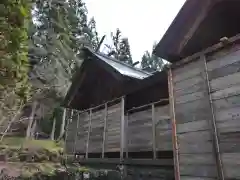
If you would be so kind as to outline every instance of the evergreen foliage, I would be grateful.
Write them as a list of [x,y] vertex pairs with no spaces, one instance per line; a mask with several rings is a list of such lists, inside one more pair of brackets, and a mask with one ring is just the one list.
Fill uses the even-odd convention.
[[112,39],[113,43],[113,47],[108,45],[107,46],[109,49],[110,50],[108,54],[109,56],[113,56],[115,58],[120,61],[128,64],[131,65],[133,64],[132,58],[131,51],[128,38],[124,37],[121,36],[121,32],[118,28],[116,31],[116,32],[111,34]]
[[[141,66],[142,69],[146,69],[147,71],[147,69],[151,71],[159,71],[163,70],[164,66],[165,65],[163,60],[152,53],[151,53],[147,51],[146,51],[142,57]],[[155,49],[156,45],[155,43],[153,46],[153,49]]]

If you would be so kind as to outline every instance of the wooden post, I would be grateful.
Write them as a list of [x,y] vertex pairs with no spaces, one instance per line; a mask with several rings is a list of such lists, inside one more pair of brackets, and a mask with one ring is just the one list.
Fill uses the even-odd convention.
[[77,113],[77,123],[75,135],[74,140],[74,156],[76,153],[76,146],[78,134],[79,120],[80,122],[80,115],[78,111]]
[[156,153],[156,130],[155,115],[155,106],[156,105],[152,104],[152,137],[153,145],[152,143],[153,153],[153,158],[156,159],[157,158]]
[[90,136],[91,128],[92,114],[92,109],[90,109],[89,116],[89,120],[88,133],[86,147],[86,154],[85,155],[87,160],[88,158],[89,144]]
[[125,121],[126,119],[125,126],[125,131],[126,129],[125,134],[126,134],[125,139],[125,144],[126,158],[128,158],[128,125],[129,115],[127,112],[126,116]]
[[108,115],[107,103],[105,104],[104,117],[104,128],[103,135],[102,150],[102,158],[104,158],[105,154],[105,143],[106,137],[107,123],[107,113]]
[[[67,153],[67,146],[66,148],[67,144],[67,140],[68,130],[69,123],[69,119],[68,118],[66,119],[67,123],[65,135],[65,144],[64,148],[65,146],[64,152]],[[67,109],[64,109],[66,113],[63,114],[65,115],[63,116],[67,116]],[[65,118],[67,117],[63,117]]]
[[174,168],[175,180],[180,180],[180,176],[179,159],[178,145],[177,138],[176,122],[175,109],[174,95],[173,90],[173,83],[172,70],[173,69],[169,68],[168,75],[168,83],[169,95],[170,111],[170,115],[172,126],[172,137],[173,145],[174,163]]
[[211,122],[211,126],[213,138],[213,147],[215,155],[217,167],[218,174],[218,178],[219,180],[223,180],[225,179],[224,176],[223,167],[220,152],[219,141],[217,129],[216,123],[216,119],[213,105],[211,93],[211,89],[209,79],[208,73],[208,69],[207,65],[206,56],[204,55],[203,54],[201,58],[203,59],[205,65],[205,69],[207,85],[209,98],[210,105],[212,117]]
[[124,123],[125,125],[124,118],[124,106],[125,100],[123,96],[121,99],[121,126],[120,141],[120,160],[123,160],[124,156],[125,144],[124,140],[125,138],[125,127]]

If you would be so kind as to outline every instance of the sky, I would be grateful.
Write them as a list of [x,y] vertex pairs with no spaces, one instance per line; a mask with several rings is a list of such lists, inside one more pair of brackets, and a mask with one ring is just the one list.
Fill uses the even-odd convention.
[[128,37],[133,58],[133,61],[140,61],[142,56],[146,50],[152,52],[152,47],[154,42],[159,42],[162,37],[179,11],[183,4],[184,4],[185,0],[119,0],[87,0],[85,1],[88,11],[89,18],[90,17],[94,16],[97,24],[97,30],[100,36],[107,35],[105,42],[110,42],[110,36],[111,32],[115,32],[116,28],[119,28],[122,32],[122,37]]

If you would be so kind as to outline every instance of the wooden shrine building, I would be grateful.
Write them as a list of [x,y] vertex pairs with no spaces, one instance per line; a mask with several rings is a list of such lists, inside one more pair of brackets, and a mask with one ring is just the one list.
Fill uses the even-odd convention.
[[168,71],[170,112],[172,125],[173,137],[173,145],[175,173],[175,180],[240,180],[240,70],[240,0],[187,0],[175,19],[162,39],[155,49],[155,54],[173,63]]
[[84,60],[80,68],[73,79],[73,82],[65,99],[64,105],[67,110],[67,118],[68,122],[66,140],[66,153],[79,156],[81,163],[105,163],[146,165],[159,166],[165,166],[164,172],[158,173],[158,176],[164,176],[164,179],[173,179],[173,173],[172,133],[169,115],[168,86],[166,72],[149,73],[133,67],[114,59],[100,53],[97,53],[88,48],[84,48]]

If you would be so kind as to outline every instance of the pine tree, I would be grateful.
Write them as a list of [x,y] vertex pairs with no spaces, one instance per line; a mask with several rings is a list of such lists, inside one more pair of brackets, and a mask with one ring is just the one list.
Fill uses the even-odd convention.
[[108,55],[111,56],[112,56],[120,61],[128,64],[131,65],[133,64],[132,59],[132,57],[129,42],[128,38],[122,38],[121,33],[121,32],[118,28],[115,33],[116,34],[111,33],[112,40],[113,42],[113,47],[106,45],[108,47],[109,51]]
[[[147,70],[147,69],[151,71],[161,71],[164,67],[164,61],[160,58],[155,55],[154,54],[147,51],[146,51],[142,57],[141,66],[141,68]],[[153,48],[154,50],[156,46],[156,42],[155,44],[154,42]]]

